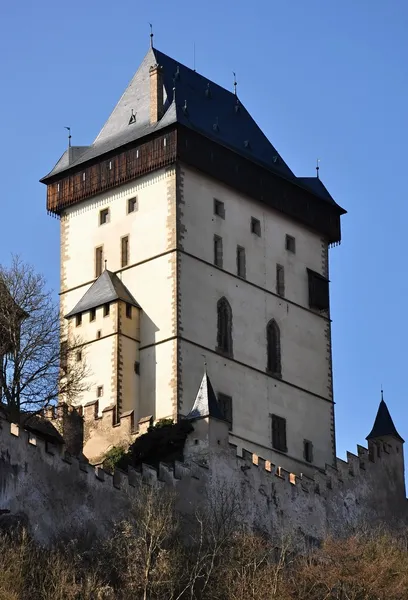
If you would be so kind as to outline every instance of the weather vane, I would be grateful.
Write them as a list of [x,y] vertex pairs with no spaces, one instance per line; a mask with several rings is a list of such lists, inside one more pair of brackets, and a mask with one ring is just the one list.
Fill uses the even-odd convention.
[[66,126],[64,128],[68,130],[68,147],[71,147],[71,128]]
[[320,166],[319,168],[320,159],[317,159],[316,166],[317,179],[319,179],[319,172]]
[[149,23],[150,27],[150,47],[153,48],[153,39],[154,35],[153,32],[153,27],[152,23]]

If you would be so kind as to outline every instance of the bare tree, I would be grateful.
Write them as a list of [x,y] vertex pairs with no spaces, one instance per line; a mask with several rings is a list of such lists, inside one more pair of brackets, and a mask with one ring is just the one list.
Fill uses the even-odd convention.
[[[60,394],[68,402],[86,389],[87,366],[85,360],[76,362],[70,358],[80,340],[70,340],[70,347],[65,346],[61,358],[60,339],[60,318],[58,305],[47,288],[45,278],[34,271],[33,267],[23,262],[19,257],[13,256],[10,267],[0,266],[0,388],[2,401],[7,407],[13,419],[19,419],[23,413],[35,413],[55,402]],[[69,369],[63,368],[65,363],[70,365]]]

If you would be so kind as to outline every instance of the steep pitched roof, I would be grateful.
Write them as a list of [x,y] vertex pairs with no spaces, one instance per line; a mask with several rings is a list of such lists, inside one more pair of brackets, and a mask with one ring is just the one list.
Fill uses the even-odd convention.
[[140,306],[126,287],[116,274],[110,271],[105,270],[92,285],[73,309],[64,318],[69,318],[75,315],[117,300],[121,300],[139,308]]
[[386,436],[393,436],[400,440],[400,441],[404,442],[403,438],[399,435],[396,429],[390,414],[387,406],[383,399],[382,399],[380,403],[376,418],[372,430],[366,438],[367,440],[371,439],[380,438]]
[[[174,123],[180,123],[209,137],[254,161],[260,163],[287,178],[294,179],[294,175],[235,94],[225,89],[154,48],[150,48],[140,66],[92,145],[87,147],[72,147],[70,155],[67,150],[52,170],[42,181],[67,169],[90,160]],[[164,102],[164,117],[158,122],[150,125],[150,81],[149,68],[156,64],[163,66]],[[129,125],[132,109],[136,117],[136,121]]]
[[209,378],[206,370],[205,371],[192,409],[186,418],[189,419],[195,419],[210,416],[221,420],[225,420],[218,403],[216,396]]

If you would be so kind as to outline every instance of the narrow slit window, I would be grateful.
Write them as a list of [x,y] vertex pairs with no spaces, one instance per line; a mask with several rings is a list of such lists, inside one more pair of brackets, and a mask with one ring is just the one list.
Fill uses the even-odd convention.
[[82,313],[80,313],[76,315],[76,325],[77,327],[81,325],[82,323]]
[[281,377],[282,373],[281,362],[281,348],[280,331],[279,327],[273,318],[267,325],[267,371],[272,375],[276,377]]
[[312,463],[313,461],[313,446],[312,442],[308,440],[304,440],[304,460],[307,462]]
[[218,267],[222,268],[223,264],[223,247],[222,238],[216,235],[214,237],[214,264]]
[[99,277],[102,273],[103,269],[103,248],[102,246],[95,248],[95,277]]
[[103,396],[103,386],[98,386],[97,389],[97,398],[99,398]]
[[129,236],[125,236],[121,238],[121,267],[125,267],[128,265],[129,261]]
[[95,320],[96,318],[96,308],[94,308],[90,310],[90,320],[91,322]]
[[285,284],[284,271],[284,267],[281,265],[277,264],[276,267],[276,293],[280,296],[284,297],[285,293]]
[[246,261],[245,248],[241,247],[242,246],[237,246],[237,275],[242,278],[246,279]]
[[132,305],[128,303],[126,303],[126,317],[130,319],[132,318]]
[[110,313],[110,304],[106,303],[108,304],[105,304],[103,308],[104,316],[105,317],[109,315]]
[[82,350],[81,352],[80,350],[76,352],[76,360],[77,362],[81,362],[82,360]]

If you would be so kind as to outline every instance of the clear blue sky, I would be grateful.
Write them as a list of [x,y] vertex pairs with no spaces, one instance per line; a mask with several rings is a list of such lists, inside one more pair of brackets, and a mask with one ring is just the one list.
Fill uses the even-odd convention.
[[149,21],[154,23],[156,47],[191,67],[195,42],[197,70],[223,86],[232,88],[232,70],[237,72],[239,96],[294,172],[300,176],[314,175],[316,158],[320,157],[321,177],[331,194],[349,212],[343,219],[343,244],[331,250],[331,300],[333,324],[333,348],[338,456],[363,442],[373,423],[383,383],[387,403],[401,435],[408,440],[407,393],[406,389],[408,322],[405,316],[408,298],[406,271],[408,206],[407,191],[408,75],[408,3],[404,0],[341,0],[261,0],[250,2],[232,0],[196,2],[182,0],[149,2],[93,0],[68,2],[17,0],[3,3],[0,12],[0,116],[1,212],[0,261],[7,262],[10,252],[19,253],[45,275],[56,292],[59,285],[59,223],[45,212],[45,187],[37,181],[51,169],[66,147],[65,124],[72,127],[74,145],[91,143],[146,52],[149,44]]

